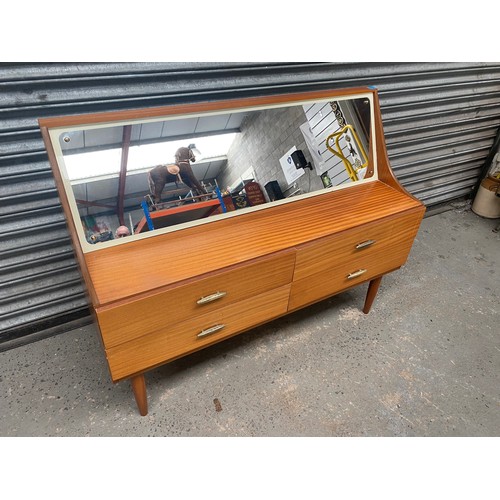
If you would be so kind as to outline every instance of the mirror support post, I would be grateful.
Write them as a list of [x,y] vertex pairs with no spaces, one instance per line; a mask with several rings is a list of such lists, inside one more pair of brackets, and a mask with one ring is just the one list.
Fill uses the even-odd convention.
[[124,210],[124,202],[126,179],[127,168],[132,126],[130,125],[125,125],[123,129],[122,149],[121,158],[121,162],[119,178],[117,209],[119,224],[122,226],[126,225],[125,221]]

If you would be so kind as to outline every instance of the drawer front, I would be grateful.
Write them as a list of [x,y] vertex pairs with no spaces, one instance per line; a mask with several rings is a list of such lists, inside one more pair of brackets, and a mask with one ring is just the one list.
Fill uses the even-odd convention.
[[355,256],[337,263],[331,263],[329,267],[323,271],[303,278],[293,282],[289,308],[291,310],[310,304],[368,280],[401,267],[406,261],[413,242],[414,236],[406,236],[395,244],[386,244],[376,247],[365,253],[360,253]]
[[224,339],[242,331],[286,313],[289,299],[290,285],[288,285],[227,306],[203,315],[195,317],[184,322],[170,325],[161,330],[106,350],[109,365],[113,382],[146,370]]
[[378,221],[331,236],[312,243],[297,247],[296,266],[293,280],[300,280],[306,277],[338,267],[342,262],[347,263],[362,257],[368,257],[382,247],[389,245],[397,245],[400,240],[414,239],[422,216],[421,211],[410,211],[399,216]]
[[105,347],[109,348],[164,328],[169,328],[172,324],[184,321],[189,318],[217,310],[227,305],[281,286],[291,282],[295,259],[295,251],[287,251],[268,258],[263,258],[230,270],[212,274],[204,278],[143,298],[115,307],[103,307],[96,311]]

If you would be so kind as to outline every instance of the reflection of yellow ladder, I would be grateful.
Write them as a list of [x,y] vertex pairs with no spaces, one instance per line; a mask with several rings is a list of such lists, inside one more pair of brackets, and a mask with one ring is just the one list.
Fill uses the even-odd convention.
[[[354,129],[351,125],[347,125],[339,131],[328,136],[326,140],[326,146],[329,151],[336,156],[341,159],[351,180],[355,181],[359,180],[357,173],[368,165],[368,160],[364,149]],[[347,159],[343,153],[339,142],[342,135],[345,134],[346,141],[349,142],[350,138],[348,134],[345,133],[349,131],[355,142],[358,150],[363,161],[357,160],[356,164],[354,165]],[[330,141],[335,139],[335,142],[336,150],[330,145]]]

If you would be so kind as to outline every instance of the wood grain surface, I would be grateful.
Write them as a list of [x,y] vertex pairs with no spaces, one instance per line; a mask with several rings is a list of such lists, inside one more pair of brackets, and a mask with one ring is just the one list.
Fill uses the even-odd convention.
[[[334,266],[345,263],[354,262],[362,258],[368,258],[381,247],[387,248],[409,238],[414,238],[421,219],[421,210],[417,208],[395,215],[389,216],[381,220],[362,225],[358,227],[328,236],[297,247],[296,264],[294,274],[294,280],[299,280],[316,273],[323,272]],[[357,245],[369,242],[369,245],[357,249]]]
[[232,265],[276,252],[365,224],[380,220],[416,207],[422,207],[420,203],[378,181],[352,186],[345,190],[333,191],[309,198],[259,211],[208,223],[200,227],[194,227],[89,253],[84,256],[95,290],[98,301],[97,306],[144,293]]
[[[286,313],[291,285],[287,285],[229,305],[206,314],[197,316],[183,322],[171,325],[158,331],[106,350],[107,357],[113,381],[119,380],[144,371],[191,352],[195,351]],[[213,334],[201,338],[197,337],[201,331],[220,324],[224,325],[223,329]]]
[[374,90],[367,87],[358,87],[346,89],[332,89],[252,97],[171,105],[156,107],[113,111],[109,112],[42,118],[38,120],[40,126],[45,128],[79,126],[110,123],[120,121],[144,120],[178,115],[201,114],[214,111],[223,111],[240,110],[260,106],[266,106],[310,100],[354,96],[361,94],[375,94]]
[[[219,309],[227,305],[262,293],[289,283],[292,279],[296,252],[286,251],[252,261],[222,272],[216,272],[179,286],[172,287],[165,291],[125,303],[119,306],[110,306],[97,309],[97,315],[105,347],[111,347],[163,328],[167,329],[176,323]],[[204,304],[197,304],[198,299],[212,295],[218,292],[226,294],[218,299]]]
[[[290,300],[289,309],[292,310],[302,307],[340,292],[355,285],[365,282],[378,276],[392,271],[400,267],[406,262],[413,240],[414,239],[409,236],[392,245],[388,244],[373,248],[368,253],[361,253],[352,259],[346,259],[332,260],[329,265],[324,271],[308,276],[293,282]],[[351,274],[361,270],[365,270],[365,272],[352,280],[347,277]]]

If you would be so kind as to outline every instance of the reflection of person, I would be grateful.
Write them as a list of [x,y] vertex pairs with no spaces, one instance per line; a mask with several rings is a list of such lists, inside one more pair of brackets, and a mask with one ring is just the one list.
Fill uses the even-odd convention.
[[130,233],[129,229],[125,226],[122,225],[117,228],[115,232],[115,238],[122,238],[130,235]]
[[198,195],[203,195],[208,193],[206,191],[194,175],[190,163],[195,161],[195,157],[193,151],[188,147],[180,147],[175,154],[175,164],[159,165],[153,168],[149,171],[148,178],[149,187],[155,203],[160,203],[162,190],[167,182],[175,182],[180,179],[184,183]]
[[194,145],[191,144],[187,147],[180,147],[175,154],[175,160],[180,169],[180,174],[183,182],[196,192],[194,193],[199,195],[208,194],[204,188],[196,178],[191,167],[191,163],[193,163],[197,160],[193,151]]

